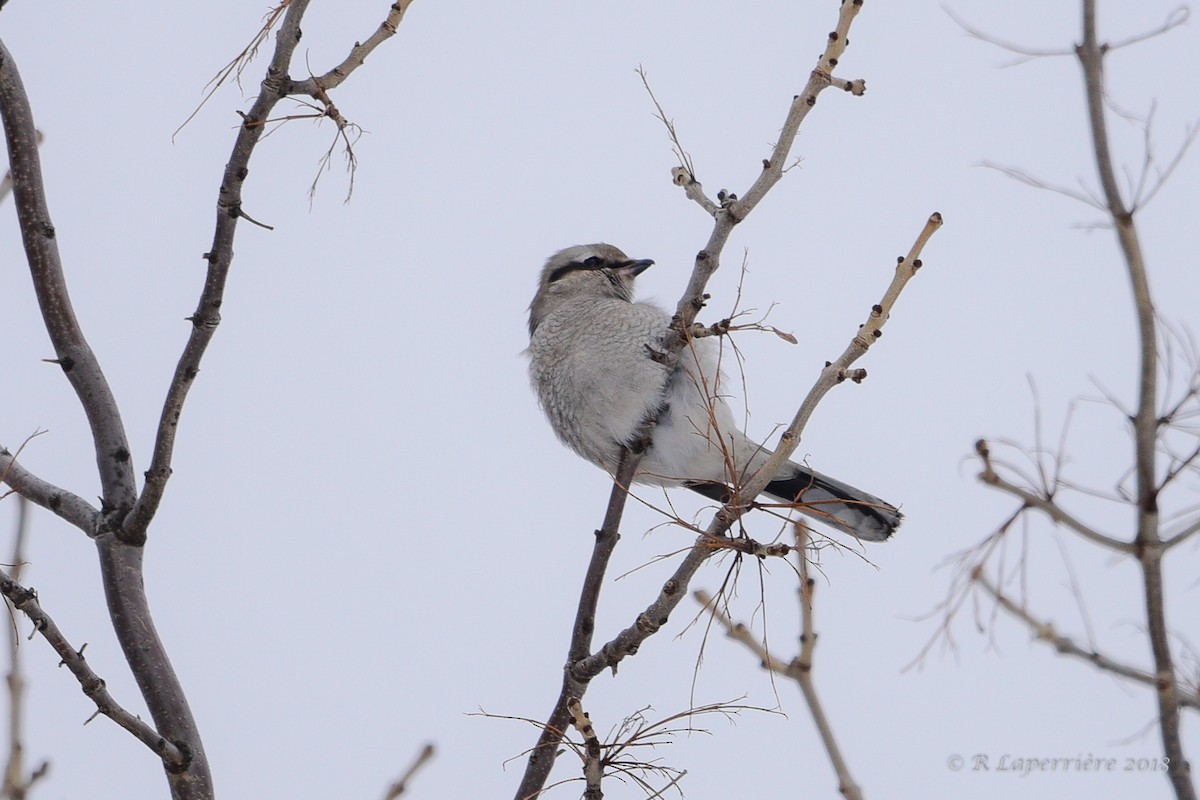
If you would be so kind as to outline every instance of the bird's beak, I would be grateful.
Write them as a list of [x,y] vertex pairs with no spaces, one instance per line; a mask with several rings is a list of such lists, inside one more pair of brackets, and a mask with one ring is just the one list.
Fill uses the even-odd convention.
[[655,263],[654,260],[644,259],[642,260],[630,260],[625,262],[618,267],[619,270],[630,277],[636,277]]

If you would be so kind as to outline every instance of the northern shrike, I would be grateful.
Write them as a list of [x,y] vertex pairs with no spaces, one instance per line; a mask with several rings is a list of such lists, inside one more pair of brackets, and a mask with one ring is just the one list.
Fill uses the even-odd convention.
[[[654,262],[629,259],[620,249],[606,243],[571,247],[554,254],[544,266],[529,315],[531,381],[556,435],[579,455],[615,475],[623,446],[636,446],[642,422],[651,415],[659,415],[634,481],[661,486],[684,485],[716,500],[726,501],[730,485],[741,485],[767,461],[772,451],[748,438],[734,423],[733,413],[716,389],[719,374],[717,344],[710,338],[695,339],[681,352],[676,366],[669,370],[660,354],[673,317],[654,304],[633,301],[633,280]],[[865,541],[886,541],[903,519],[898,509],[869,494],[789,461],[766,487],[765,494]]]

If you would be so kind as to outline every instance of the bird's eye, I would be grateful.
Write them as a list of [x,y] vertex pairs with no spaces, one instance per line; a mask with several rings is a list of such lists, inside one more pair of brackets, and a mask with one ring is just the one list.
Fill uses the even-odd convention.
[[[551,271],[546,280],[547,284],[551,284],[561,279],[572,272],[583,270],[591,271],[604,269],[610,262],[606,259],[599,256],[593,255],[581,261],[573,261]],[[0,0],[0,5],[3,5],[4,0]]]

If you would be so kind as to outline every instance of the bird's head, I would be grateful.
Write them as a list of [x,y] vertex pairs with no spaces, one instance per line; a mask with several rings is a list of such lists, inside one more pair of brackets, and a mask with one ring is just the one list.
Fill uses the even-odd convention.
[[530,306],[529,328],[531,336],[539,323],[561,303],[569,299],[583,298],[632,300],[634,279],[655,262],[651,260],[631,260],[620,249],[608,244],[599,243],[571,247],[560,251],[549,258],[541,273],[538,290]]

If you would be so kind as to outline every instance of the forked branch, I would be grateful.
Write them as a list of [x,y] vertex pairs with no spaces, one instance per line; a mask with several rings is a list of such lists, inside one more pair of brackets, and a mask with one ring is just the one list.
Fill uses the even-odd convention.
[[[219,191],[213,246],[205,257],[209,268],[196,312],[190,318],[192,331],[167,391],[144,488],[138,496],[130,451],[117,404],[72,310],[43,185],[37,147],[37,135],[25,92],[10,54],[0,43],[0,109],[8,145],[14,196],[33,283],[58,364],[73,387],[90,423],[102,490],[100,510],[25,471],[8,451],[0,451],[0,478],[27,497],[83,529],[96,540],[106,600],[117,637],[155,724],[153,730],[115,705],[79,653],[71,650],[30,592],[7,577],[1,581],[4,592],[50,638],[100,709],[142,739],[162,758],[173,798],[213,798],[212,780],[194,716],[155,629],[145,591],[143,551],[149,525],[159,507],[171,469],[172,455],[183,403],[199,370],[201,358],[220,320],[220,313],[238,219],[251,219],[242,207],[242,189],[252,152],[276,103],[303,83],[292,82],[288,72],[300,37],[300,22],[310,0],[280,0],[250,51],[254,50],[282,13],[276,45],[257,99],[244,117]],[[393,33],[410,0],[393,2],[383,29],[355,49],[324,89],[341,82],[375,47]]]
[[760,640],[749,626],[733,620],[707,592],[699,590],[694,593],[695,598],[725,630],[728,637],[740,643],[759,659],[761,665],[773,673],[794,681],[802,693],[839,783],[839,791],[846,800],[862,800],[862,791],[850,772],[818,694],[813,677],[814,656],[817,638],[814,622],[814,608],[815,582],[810,573],[807,543],[808,531],[803,522],[795,522],[796,550],[800,583],[798,591],[801,609],[800,653],[786,662],[772,654],[764,641]]
[[1164,595],[1156,454],[1159,429],[1157,410],[1158,386],[1157,320],[1147,269],[1132,211],[1120,194],[1107,129],[1103,61],[1107,49],[1097,41],[1096,0],[1083,0],[1083,41],[1075,50],[1082,68],[1094,156],[1100,182],[1127,269],[1136,315],[1140,357],[1137,406],[1133,421],[1135,445],[1134,454],[1137,512],[1137,532],[1134,540],[1142,573],[1148,633],[1155,668],[1159,723],[1165,756],[1169,759],[1168,776],[1178,800],[1195,800],[1196,794],[1180,733],[1180,707]]
[[[1196,134],[1193,128],[1155,186],[1146,190],[1146,174],[1152,162],[1149,117],[1143,123],[1145,153],[1141,180],[1129,180],[1128,195],[1123,195],[1108,129],[1109,113],[1118,113],[1107,94],[1104,70],[1106,54],[1171,30],[1187,20],[1187,10],[1175,10],[1159,28],[1114,44],[1100,42],[1097,33],[1097,2],[1082,0],[1082,41],[1072,49],[1082,69],[1092,154],[1100,189],[1086,191],[1078,198],[1103,211],[1115,235],[1129,282],[1136,320],[1136,341],[1139,354],[1133,411],[1126,413],[1132,428],[1133,449],[1130,468],[1133,492],[1120,492],[1134,511],[1134,529],[1128,537],[1118,537],[1095,530],[1062,509],[1054,497],[1058,482],[1032,490],[1015,485],[996,473],[985,442],[976,446],[984,465],[980,480],[1022,501],[1013,521],[1035,508],[1085,540],[1134,560],[1140,570],[1147,636],[1154,669],[1142,671],[1117,662],[1062,636],[1005,595],[1002,582],[993,583],[984,577],[983,567],[989,556],[978,558],[969,571],[969,584],[980,586],[1004,611],[1023,622],[1063,654],[1089,661],[1099,668],[1154,687],[1167,773],[1177,800],[1195,800],[1196,795],[1180,732],[1180,708],[1194,703],[1195,691],[1180,683],[1173,659],[1165,598],[1163,560],[1169,549],[1188,538],[1196,527],[1187,525],[1165,541],[1161,527],[1166,488],[1194,456],[1174,453],[1163,444],[1175,420],[1159,411],[1160,380],[1159,324],[1149,280],[1149,272],[1135,220],[1137,212],[1170,173]],[[989,549],[1005,535],[1008,523],[984,543]],[[1165,448],[1167,468],[1159,468],[1160,447]],[[1027,55],[1045,55],[1039,52],[1019,51]]]
[[798,445],[804,428],[820,400],[834,387],[848,379],[861,380],[864,374],[852,373],[849,368],[877,338],[873,333],[882,327],[900,291],[920,265],[919,254],[928,238],[941,224],[941,216],[935,214],[925,226],[907,258],[901,258],[893,281],[882,302],[874,307],[866,325],[862,326],[842,356],[825,367],[805,398],[792,422],[780,437],[779,448],[761,469],[734,492],[734,500],[720,509],[672,575],[663,585],[657,598],[630,625],[593,654],[569,667],[577,678],[590,678],[607,669],[614,668],[627,656],[636,653],[644,641],[659,630],[684,596],[695,573],[712,554],[721,550],[727,531],[751,507],[752,499],[759,495]]
[[[136,488],[128,441],[113,393],[85,337],[72,307],[43,181],[38,148],[39,137],[28,98],[15,62],[6,47],[0,42],[0,109],[8,150],[16,210],[26,256],[45,327],[55,351],[55,361],[63,371],[85,412],[94,442],[107,526],[117,527],[136,499]],[[71,522],[83,521],[77,515]]]
[[[721,193],[716,204],[703,194],[696,176],[686,167],[678,167],[672,171],[673,182],[682,187],[688,196],[714,217],[715,223],[706,246],[697,255],[689,283],[676,307],[673,339],[667,342],[667,350],[676,354],[681,350],[688,331],[707,298],[705,289],[709,280],[719,267],[723,249],[734,227],[747,217],[784,174],[791,150],[800,127],[816,103],[818,95],[826,88],[836,86],[860,97],[865,91],[865,81],[836,79],[832,75],[849,43],[849,30],[862,5],[862,0],[846,0],[841,4],[836,29],[828,34],[826,46],[801,93],[794,96],[782,126],[781,133],[769,158],[762,160],[762,172],[740,200],[734,193]],[[674,138],[674,127],[668,124],[668,129]]]
[[[720,538],[738,516],[725,509],[718,513],[709,530],[691,549],[673,577],[667,581],[655,602],[631,626],[595,653],[589,653],[596,601],[608,560],[619,536],[617,527],[609,528],[610,519],[618,524],[631,481],[642,454],[624,451],[603,528],[597,534],[597,541],[582,591],[560,694],[532,752],[516,796],[517,800],[531,800],[543,790],[569,719],[568,701],[582,698],[591,679],[635,651],[641,642],[658,630],[685,593],[690,578],[713,551],[708,543]],[[832,73],[848,43],[848,31],[861,6],[861,0],[842,2],[836,30],[829,34],[827,45],[803,93],[794,98],[772,157],[763,161],[763,171],[741,202],[733,195],[722,196],[720,206],[700,203],[715,220],[706,248],[698,253],[689,283],[678,304],[671,335],[664,343],[663,360],[669,367],[676,363],[688,341],[693,322],[706,301],[706,284],[719,266],[721,253],[734,226],[751,212],[780,177],[798,129],[822,90],[833,84],[859,95],[866,89],[862,81],[833,80]],[[700,191],[694,175],[689,174],[677,182],[692,196]],[[648,441],[657,419],[646,420],[644,441]]]
[[[171,462],[182,408],[199,369],[202,358],[220,322],[220,310],[233,257],[233,243],[239,219],[250,219],[242,207],[242,189],[253,153],[278,102],[287,96],[308,95],[322,103],[329,102],[328,91],[342,83],[379,44],[392,36],[412,0],[398,0],[391,5],[386,19],[370,38],[354,47],[343,62],[319,78],[297,81],[290,77],[291,64],[301,36],[300,22],[311,0],[285,0],[278,8],[287,7],[276,33],[276,45],[258,94],[249,111],[245,112],[219,189],[214,237],[210,249],[205,255],[207,274],[197,308],[189,319],[192,329],[167,392],[158,426],[146,483],[125,525],[127,537],[143,536],[160,503],[171,473]],[[276,22],[271,16],[263,32]],[[339,134],[345,129],[344,119],[339,125]]]

